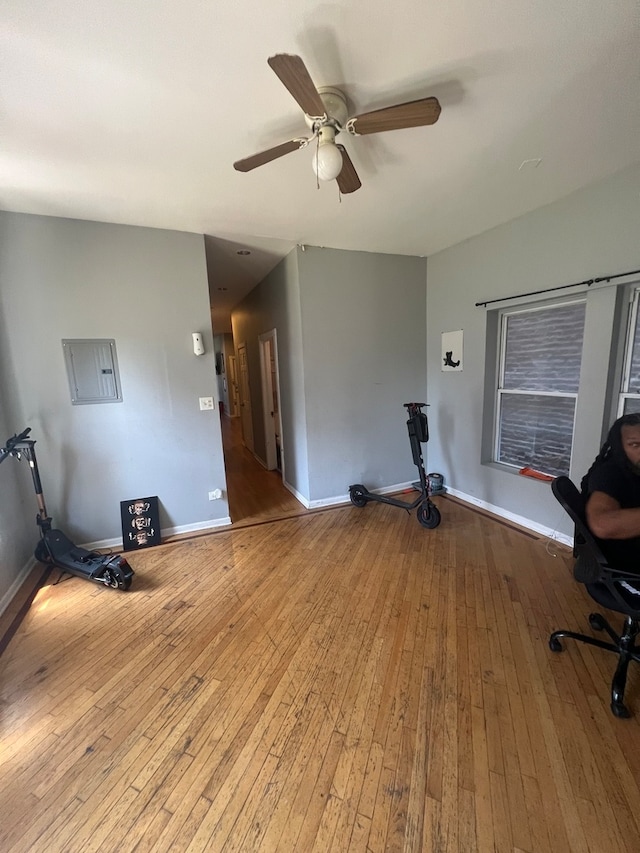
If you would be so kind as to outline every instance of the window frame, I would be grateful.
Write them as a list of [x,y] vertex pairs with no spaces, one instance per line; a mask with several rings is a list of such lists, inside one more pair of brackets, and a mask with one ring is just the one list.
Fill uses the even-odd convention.
[[[521,465],[499,459],[502,403],[505,395],[524,396],[541,396],[553,398],[572,399],[574,403],[574,412],[569,459],[569,468],[572,463],[575,444],[576,417],[580,390],[580,375],[578,379],[578,388],[577,392],[510,389],[504,389],[504,380],[506,364],[508,317],[520,314],[529,314],[561,308],[574,304],[584,304],[586,323],[587,301],[586,293],[557,300],[537,302],[521,303],[517,306],[498,309],[498,335],[496,381],[494,392],[494,402],[493,437],[491,459],[493,463],[515,472],[521,469]],[[584,325],[581,345],[584,349]]]
[[636,285],[631,290],[629,298],[629,309],[627,313],[627,317],[620,384],[617,396],[618,400],[616,418],[621,417],[624,413],[625,404],[628,399],[640,401],[640,392],[632,392],[628,391],[629,386],[633,353],[635,346],[635,334],[640,302],[640,286]]

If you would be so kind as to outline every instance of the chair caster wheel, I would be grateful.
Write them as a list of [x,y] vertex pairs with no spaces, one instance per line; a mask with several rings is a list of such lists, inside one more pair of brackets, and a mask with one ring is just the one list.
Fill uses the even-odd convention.
[[620,703],[612,702],[611,707],[612,712],[616,717],[625,719],[631,717],[630,713],[624,704]]
[[562,652],[563,648],[560,642],[557,638],[551,637],[549,640],[549,645],[550,649],[554,652]]
[[605,620],[600,614],[596,613],[589,614],[589,623],[591,628],[599,631],[604,630],[605,624]]

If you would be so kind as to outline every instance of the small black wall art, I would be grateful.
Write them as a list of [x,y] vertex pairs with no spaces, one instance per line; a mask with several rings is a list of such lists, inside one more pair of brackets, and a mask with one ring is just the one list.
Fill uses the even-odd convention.
[[443,332],[441,336],[441,349],[442,353],[441,370],[444,372],[457,371],[459,372],[463,370],[463,330],[457,330],[449,332]]
[[123,547],[125,551],[135,550],[160,544],[160,533],[158,496],[153,496],[120,502],[123,540]]

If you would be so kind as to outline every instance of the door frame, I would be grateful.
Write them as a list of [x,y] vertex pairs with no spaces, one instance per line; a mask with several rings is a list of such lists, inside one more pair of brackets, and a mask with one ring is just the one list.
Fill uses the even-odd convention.
[[[244,446],[254,453],[254,441],[252,417],[252,407],[248,358],[248,349],[246,341],[242,341],[237,347],[236,352],[238,358],[237,362],[240,394],[240,410],[241,428]],[[242,377],[243,369],[241,351],[244,351],[244,361],[246,372],[246,379],[248,399],[245,399]],[[245,416],[245,412],[248,405],[249,416],[247,420]],[[245,425],[248,429],[249,434],[245,434]]]
[[[259,344],[262,387],[263,419],[264,423],[266,464],[267,470],[275,470],[277,465],[276,433],[280,437],[280,471],[284,482],[284,459],[281,412],[281,404],[277,342],[277,332],[275,328],[258,336]],[[270,352],[275,366],[275,385],[272,376]],[[272,401],[275,395],[277,402],[277,413],[272,412]]]
[[228,386],[229,410],[230,417],[239,417],[239,389],[237,373],[237,365],[235,351],[233,355],[228,355],[226,360],[227,374],[229,379]]

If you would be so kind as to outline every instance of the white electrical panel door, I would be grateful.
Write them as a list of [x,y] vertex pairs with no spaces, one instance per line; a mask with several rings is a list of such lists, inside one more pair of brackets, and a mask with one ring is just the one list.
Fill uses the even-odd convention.
[[62,342],[72,402],[73,405],[119,402],[122,398],[114,339],[78,339],[76,340],[63,340]]

